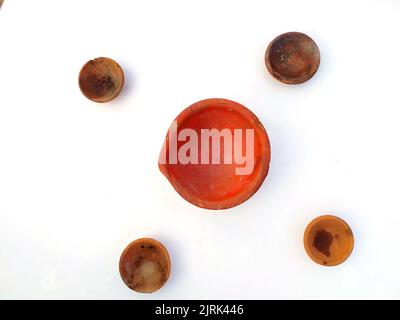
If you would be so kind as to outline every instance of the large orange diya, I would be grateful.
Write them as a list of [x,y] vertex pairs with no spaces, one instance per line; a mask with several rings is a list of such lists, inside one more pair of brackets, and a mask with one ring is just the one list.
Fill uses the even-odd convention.
[[270,160],[270,143],[266,132],[260,121],[250,110],[238,103],[225,99],[206,99],[193,104],[181,112],[171,126],[167,134],[159,160],[159,168],[179,194],[185,199],[196,206],[208,209],[226,209],[239,205],[251,197],[260,187],[268,173]]

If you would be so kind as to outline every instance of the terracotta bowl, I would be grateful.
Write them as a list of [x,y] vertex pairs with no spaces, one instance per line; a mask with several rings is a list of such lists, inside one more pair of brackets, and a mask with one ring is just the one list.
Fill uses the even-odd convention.
[[79,87],[84,96],[95,102],[102,103],[111,101],[117,97],[121,92],[124,85],[124,74],[122,69],[117,62],[109,58],[104,57],[100,57],[89,61],[83,66],[79,74]]
[[[166,137],[160,157],[159,168],[179,194],[185,199],[198,207],[217,210],[230,208],[238,205],[249,199],[260,187],[268,173],[270,160],[270,143],[266,132],[262,124],[252,112],[240,104],[226,99],[208,99],[196,103],[183,110],[178,116],[169,130]],[[232,143],[232,150],[225,146],[225,139],[220,139],[220,161],[214,162],[213,140],[209,139],[209,163],[207,164],[202,157],[202,153],[206,145],[202,143],[202,131],[213,129],[229,131],[232,135],[232,141],[235,141],[235,129],[243,130],[237,136],[242,138],[241,148]],[[183,141],[174,138],[182,133],[184,129],[194,132],[198,135],[198,142],[197,155],[193,159],[197,158],[197,163],[183,163],[178,159],[174,164],[170,156],[174,151],[170,148],[174,146],[170,139],[175,139],[178,158],[182,147],[188,142],[189,138]],[[235,150],[242,151],[241,155],[248,157],[243,164],[235,160]],[[247,173],[242,172],[238,175],[238,168],[248,167]],[[249,143],[251,135],[246,130],[253,132],[254,138],[253,143]],[[247,147],[253,144],[254,152],[247,152]],[[252,166],[248,165],[252,155],[254,162]],[[232,162],[226,161],[229,154],[231,154]],[[214,154],[218,156],[218,148]]]
[[167,250],[159,241],[149,238],[142,238],[136,240],[129,244],[123,252],[120,259],[119,268],[121,277],[125,284],[132,290],[143,293],[151,293],[160,289],[167,281],[169,277],[171,265],[169,255]]
[[320,52],[316,43],[308,36],[299,32],[289,32],[280,35],[273,40],[269,45],[265,54],[265,62],[267,69],[272,76],[283,83],[290,84],[300,84],[310,79],[317,72],[320,62]]
[[351,228],[345,221],[338,217],[330,215],[323,215],[310,222],[305,231],[304,236],[304,247],[309,257],[315,262],[324,266],[335,266],[342,263],[351,255],[354,245],[354,237]]

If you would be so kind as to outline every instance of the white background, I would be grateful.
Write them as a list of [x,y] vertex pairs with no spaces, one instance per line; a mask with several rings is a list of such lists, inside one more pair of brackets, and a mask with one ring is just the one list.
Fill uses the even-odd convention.
[[[359,298],[400,298],[400,204],[399,200],[400,162],[399,139],[400,1],[282,1],[182,0],[102,1],[6,0],[0,12],[0,298],[204,299]],[[271,170],[264,184],[255,196],[241,206],[221,212],[212,212],[195,207],[181,198],[158,170],[157,162],[164,136],[171,122],[182,109],[199,100],[214,97],[228,98],[240,102],[256,113],[265,126],[270,137],[272,150]],[[279,83],[267,73],[264,64],[264,52],[271,39],[285,31],[302,31],[316,40],[321,52],[321,66],[314,78],[302,85],[292,86]],[[118,268],[120,254],[127,244],[139,237],[154,237],[166,245],[172,258],[172,274],[164,288],[151,295],[138,294],[128,289],[120,279]],[[337,215],[349,222],[355,235],[355,249],[348,261],[338,267],[326,268],[312,262],[303,250],[302,236],[308,221],[326,212]],[[87,100],[80,92],[77,81],[80,68],[88,59],[106,55],[119,62],[126,73],[126,86],[121,96],[112,103],[100,105]]]

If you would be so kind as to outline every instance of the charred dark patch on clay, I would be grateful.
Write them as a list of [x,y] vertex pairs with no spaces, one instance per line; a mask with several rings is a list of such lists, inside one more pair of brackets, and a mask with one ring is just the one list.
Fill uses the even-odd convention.
[[317,250],[323,254],[328,257],[330,257],[330,247],[333,241],[333,237],[331,233],[323,229],[317,231],[313,241],[313,245]]

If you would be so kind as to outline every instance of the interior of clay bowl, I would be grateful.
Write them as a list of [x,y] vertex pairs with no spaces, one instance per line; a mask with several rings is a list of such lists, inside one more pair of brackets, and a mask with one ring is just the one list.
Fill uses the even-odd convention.
[[[171,127],[166,138],[163,149],[166,156],[166,163],[159,163],[160,169],[180,195],[188,201],[197,206],[209,209],[224,209],[233,207],[247,200],[258,190],[268,173],[270,158],[270,146],[267,134],[263,126],[255,115],[245,107],[233,101],[222,99],[207,99],[194,104],[183,111],[176,119],[176,137],[186,128],[196,132],[198,138],[197,157],[197,163],[191,163],[183,164],[178,160],[176,164],[171,164],[170,157],[172,144],[170,142],[173,136]],[[219,132],[228,129],[232,136],[231,150],[225,144],[225,137],[220,139],[219,161],[213,163],[213,155],[218,153],[212,138],[208,139],[209,147],[203,142],[202,132],[216,128]],[[243,162],[236,161],[235,154],[235,148],[247,159]],[[188,142],[189,138],[183,141],[176,140],[178,155],[183,145]],[[209,164],[205,163],[202,153],[205,148],[209,150]],[[252,131],[254,136],[253,143],[249,143],[246,136],[251,136],[246,129]],[[240,149],[234,142],[241,135]],[[230,152],[232,161],[228,161],[226,157]],[[253,145],[254,152],[249,152],[250,148],[250,144]],[[252,166],[250,158],[252,155],[254,160]],[[240,134],[234,136],[237,129]],[[242,172],[238,175],[238,167]]]

